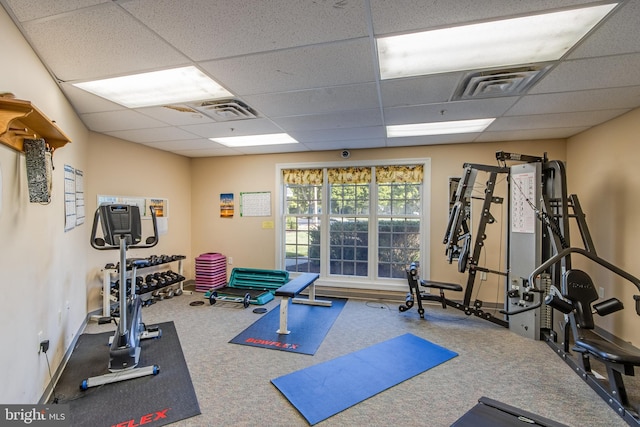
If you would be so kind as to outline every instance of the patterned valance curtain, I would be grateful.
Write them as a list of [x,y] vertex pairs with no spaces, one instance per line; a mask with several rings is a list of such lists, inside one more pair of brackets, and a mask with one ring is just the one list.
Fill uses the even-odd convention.
[[421,165],[412,165],[410,166],[380,166],[376,167],[376,181],[380,183],[422,183],[424,175],[423,166]]
[[327,170],[328,174],[328,182],[331,184],[361,184],[370,183],[372,177],[371,172],[371,168],[361,167],[349,167],[345,168],[332,168]]
[[283,179],[285,184],[312,185],[322,185],[323,181],[323,174],[322,169],[283,169]]

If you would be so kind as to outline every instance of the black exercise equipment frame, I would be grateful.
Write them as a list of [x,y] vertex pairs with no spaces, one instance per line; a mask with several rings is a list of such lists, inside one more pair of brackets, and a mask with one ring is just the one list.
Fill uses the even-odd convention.
[[[80,386],[82,390],[101,385],[159,373],[159,367],[155,365],[141,368],[137,366],[140,354],[140,339],[160,337],[162,332],[156,327],[146,328],[141,320],[141,314],[142,306],[140,298],[136,295],[134,279],[137,267],[148,266],[149,260],[135,260],[131,262],[132,278],[129,291],[127,293],[127,250],[149,248],[156,246],[158,242],[158,233],[155,209],[150,207],[153,230],[153,235],[148,237],[144,244],[140,244],[141,238],[141,226],[139,210],[137,206],[122,204],[102,204],[95,211],[90,243],[93,248],[99,250],[120,250],[120,258],[118,267],[119,275],[119,320],[110,347],[109,373],[104,375],[83,380]],[[119,232],[116,227],[125,223],[116,219],[117,213],[126,213],[129,221],[129,226]],[[104,238],[96,237],[99,222],[101,222]],[[113,220],[107,221],[107,216],[113,215]]]
[[[554,330],[542,331],[542,339],[618,414],[631,426],[640,426],[640,414],[630,405],[623,380],[622,373],[633,376],[633,366],[622,365],[612,369],[608,363],[594,356],[594,359],[603,362],[607,368],[608,377],[604,383],[591,370],[588,353],[577,347],[570,349],[571,338],[577,340],[581,331],[571,305],[570,312],[566,313],[562,328],[562,341],[558,344],[558,337]],[[530,283],[534,283],[535,278],[544,272],[564,261],[569,260],[572,254],[578,254],[583,256],[632,283],[640,292],[640,280],[632,275],[598,256],[590,250],[576,247],[570,247],[562,250],[535,269],[529,276]],[[629,352],[639,353],[638,349],[623,342],[614,343],[610,341],[613,345],[617,345],[625,353],[627,346]],[[560,309],[552,293],[543,301],[556,309]],[[636,313],[640,316],[640,295],[633,295]],[[524,310],[529,310],[537,308],[533,306]],[[560,305],[567,304],[561,300]]]

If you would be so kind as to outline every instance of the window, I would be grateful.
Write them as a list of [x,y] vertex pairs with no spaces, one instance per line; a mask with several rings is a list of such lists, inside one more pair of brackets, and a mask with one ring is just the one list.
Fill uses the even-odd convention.
[[421,225],[428,223],[425,206],[425,167],[429,162],[424,160],[420,163],[342,167],[327,166],[310,168],[279,168],[282,193],[281,223],[279,244],[280,262],[288,272],[316,272],[329,281],[355,281],[373,284],[385,281],[406,284],[406,267],[410,262],[426,260],[427,234]]

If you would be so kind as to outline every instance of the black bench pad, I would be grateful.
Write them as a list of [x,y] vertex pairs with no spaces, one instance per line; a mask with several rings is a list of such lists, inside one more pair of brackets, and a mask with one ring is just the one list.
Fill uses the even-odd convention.
[[439,282],[427,280],[421,280],[420,282],[421,286],[441,289],[455,291],[461,291],[463,290],[462,286],[458,284]]
[[575,344],[577,350],[584,349],[595,356],[605,361],[623,364],[628,364],[636,366],[640,366],[640,353],[636,351],[634,352],[630,351],[618,346],[611,342],[603,339],[593,338],[576,340]]
[[315,273],[303,273],[296,277],[277,289],[275,292],[275,295],[284,297],[293,298],[297,296],[298,294],[309,286],[319,278],[319,274]]

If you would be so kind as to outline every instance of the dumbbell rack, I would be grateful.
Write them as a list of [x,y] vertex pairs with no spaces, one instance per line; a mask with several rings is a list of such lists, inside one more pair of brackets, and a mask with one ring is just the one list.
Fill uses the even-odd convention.
[[[150,262],[148,266],[138,267],[137,271],[169,264],[174,262],[178,262],[178,270],[177,274],[183,279],[174,281],[163,286],[165,288],[178,284],[178,288],[180,293],[184,292],[183,260],[187,257],[182,255],[165,256],[167,255],[159,256],[152,255],[148,259]],[[119,265],[107,264],[102,271],[103,275],[103,285],[102,294],[103,298],[102,317],[111,317],[111,305],[118,300],[111,294],[111,280],[112,274],[119,272]],[[131,277],[131,286],[136,286],[136,278]],[[157,287],[144,293],[150,293],[161,288]],[[128,266],[127,271],[132,270]],[[143,294],[141,291],[139,294]]]

